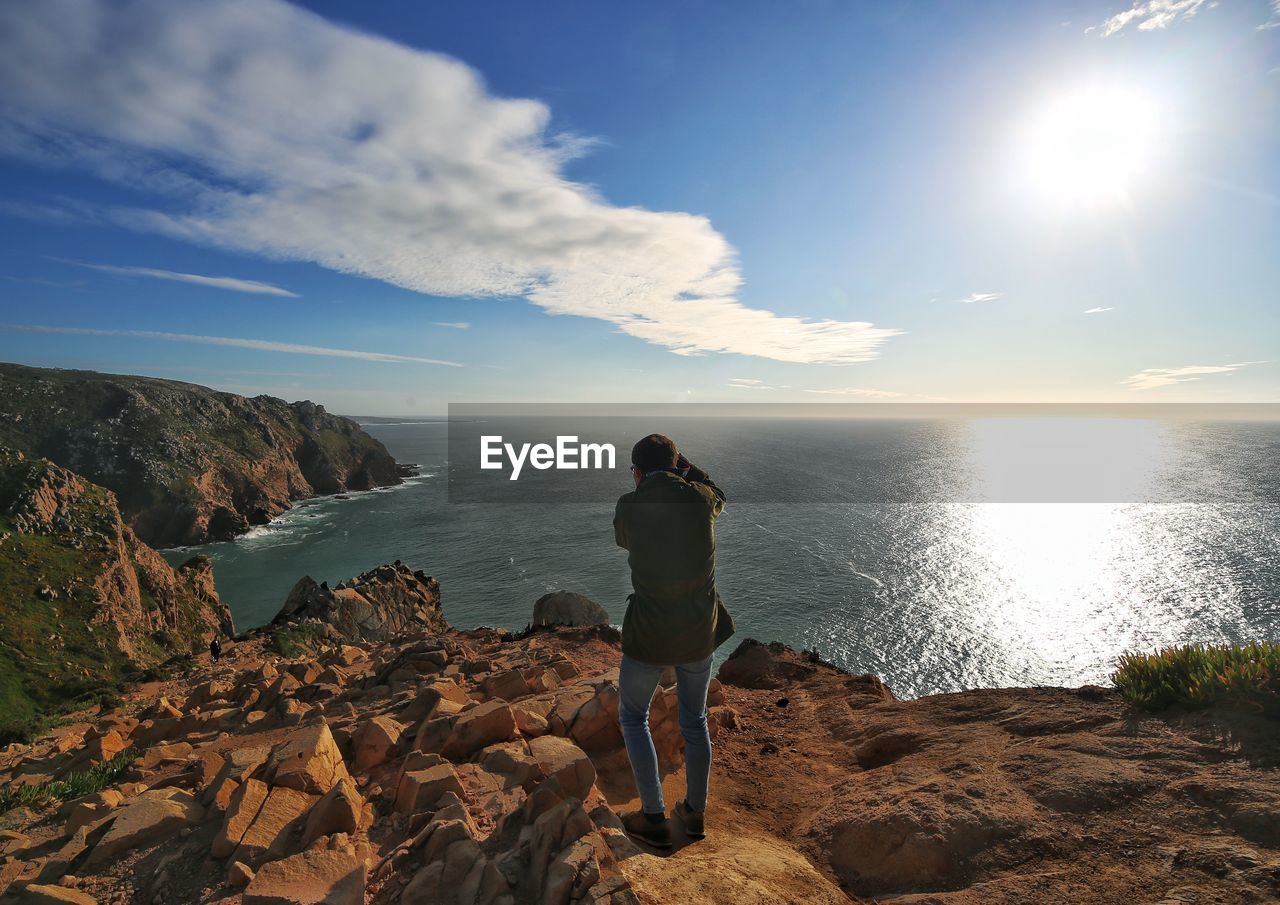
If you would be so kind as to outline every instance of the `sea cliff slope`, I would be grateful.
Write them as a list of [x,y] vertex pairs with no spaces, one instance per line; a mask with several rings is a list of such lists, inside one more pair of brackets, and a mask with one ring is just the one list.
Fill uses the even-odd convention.
[[282,513],[295,499],[400,483],[401,469],[384,446],[349,419],[327,413],[322,406],[306,401],[289,403],[271,396],[246,397],[177,381],[0,363],[0,445],[50,460],[114,492],[124,519],[142,540],[156,547],[229,539]]
[[202,648],[213,634],[228,635],[234,631],[230,612],[217,596],[209,560],[198,556],[176,570],[123,523],[112,493],[55,464],[0,447],[0,652],[0,737],[21,735],[41,716],[86,696],[112,693],[116,684],[142,669]]

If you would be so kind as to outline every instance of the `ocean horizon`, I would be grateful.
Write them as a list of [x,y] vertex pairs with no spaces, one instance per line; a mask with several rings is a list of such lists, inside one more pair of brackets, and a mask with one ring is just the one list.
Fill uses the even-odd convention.
[[[719,663],[746,637],[810,649],[851,672],[878,674],[903,698],[983,687],[1106,684],[1121,653],[1192,643],[1234,643],[1280,637],[1280,517],[1273,474],[1257,466],[1280,441],[1280,422],[1072,418],[937,419],[883,436],[871,420],[810,421],[698,419],[670,425],[678,443],[724,487],[730,503],[717,525],[718,584],[738,631],[716,654]],[[517,504],[471,499],[450,470],[449,422],[441,419],[363,419],[361,424],[401,462],[417,463],[420,472],[396,487],[302,500],[279,518],[232,541],[163,551],[174,564],[199,551],[211,557],[219,590],[242,631],[269,622],[303,574],[333,584],[396,558],[441,580],[444,615],[457,627],[524,628],[538,596],[559,589],[582,593],[604,606],[620,625],[630,587],[625,552],[614,546],[611,524],[614,502],[631,485],[624,468],[592,475],[588,500],[554,504],[538,494]],[[749,484],[763,455],[767,474],[801,476],[793,497]],[[922,475],[905,494],[893,475],[912,468]],[[1120,476],[1098,487],[1098,474]],[[1077,482],[1064,494],[1063,474]],[[1085,438],[1063,449],[1065,436]]]

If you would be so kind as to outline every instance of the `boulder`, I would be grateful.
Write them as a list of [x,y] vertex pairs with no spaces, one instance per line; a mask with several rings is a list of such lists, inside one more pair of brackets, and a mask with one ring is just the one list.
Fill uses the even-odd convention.
[[359,826],[365,802],[351,779],[342,779],[312,807],[307,817],[302,842],[304,848],[317,838],[339,832],[351,834],[356,832]]
[[29,884],[18,899],[18,905],[97,905],[98,900],[87,893],[74,889],[60,886],[39,884]]
[[584,751],[568,739],[549,735],[531,739],[528,744],[530,753],[545,776],[557,778],[566,794],[582,799],[587,797],[596,779],[596,770],[590,759]]
[[86,863],[90,865],[98,865],[127,850],[159,842],[190,826],[198,824],[203,819],[203,809],[188,794],[174,790],[164,790],[173,793],[171,797],[159,797],[159,793],[145,793],[122,807],[106,833],[93,848]]
[[243,835],[233,855],[234,859],[253,866],[259,864],[268,854],[277,856],[289,854],[293,841],[292,836],[302,823],[302,819],[315,801],[313,797],[286,787],[276,787],[271,789],[252,823]]
[[766,644],[749,638],[742,641],[719,669],[718,677],[722,683],[751,689],[776,689],[784,687],[790,682],[803,680],[816,672],[815,667],[800,653],[778,642]]
[[466,793],[452,766],[446,762],[426,769],[405,772],[401,779],[397,789],[395,806],[398,813],[409,816],[432,807],[444,792],[452,792],[460,797]]
[[257,815],[268,794],[269,790],[265,783],[254,779],[250,779],[238,787],[230,799],[221,827],[211,843],[210,854],[216,858],[226,858],[232,854]]
[[366,882],[366,865],[354,855],[340,851],[314,849],[266,864],[259,869],[245,890],[242,901],[244,905],[363,905]]
[[356,730],[353,737],[353,755],[357,769],[366,771],[388,761],[392,757],[404,728],[401,724],[389,717],[379,716],[361,723]]
[[266,772],[274,784],[309,794],[325,794],[340,780],[349,776],[342,756],[326,722],[321,720],[302,727],[291,734],[290,738],[272,753]]
[[441,755],[452,760],[464,760],[477,750],[489,745],[514,738],[517,730],[514,716],[509,705],[502,701],[491,701],[459,714],[453,725],[449,736],[440,750]]
[[561,590],[544,595],[535,602],[533,613],[532,624],[538,626],[585,626],[601,624],[609,624],[609,614],[603,607],[583,595],[568,591]]

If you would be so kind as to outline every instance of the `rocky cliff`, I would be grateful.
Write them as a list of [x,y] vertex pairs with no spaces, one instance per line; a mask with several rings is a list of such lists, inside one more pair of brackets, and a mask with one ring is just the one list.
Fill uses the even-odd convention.
[[20,453],[0,448],[0,649],[0,733],[13,733],[50,708],[111,687],[131,672],[202,647],[214,631],[227,635],[233,631],[230,613],[217,597],[208,560],[198,557],[176,570],[123,523],[113,493],[45,460],[26,458]]
[[227,539],[272,519],[299,498],[400,483],[401,469],[383,446],[349,419],[332,415],[309,401],[289,403],[267,396],[248,398],[195,385],[159,379],[29,367],[0,363],[0,444],[46,458],[114,492],[127,524],[146,542],[159,547]]
[[[490,630],[456,631],[445,626],[377,642],[344,643],[320,636],[301,657],[277,658],[266,635],[239,642],[219,665],[200,662],[181,680],[140,689],[121,707],[0,754],[0,797],[29,803],[0,816],[0,885],[21,901],[376,905],[450,903],[829,905],[833,903],[1235,903],[1273,901],[1280,892],[1280,786],[1275,722],[1231,711],[1147,717],[1127,710],[1113,689],[1002,689],[898,701],[877,678],[844,673],[810,653],[745,641],[722,668],[707,697],[715,754],[705,840],[676,835],[674,851],[661,855],[629,840],[616,815],[637,805],[617,722],[619,637],[609,626],[540,629],[521,636]],[[675,690],[665,683],[654,697],[651,720],[669,807],[683,794]],[[39,782],[114,756],[104,788],[73,798]],[[403,582],[397,569],[362,575],[367,600],[378,581]]]
[[326,583],[317,584],[310,576],[305,576],[297,582],[271,625],[277,626],[312,622],[322,627],[325,635],[335,640],[386,641],[405,634],[425,631],[442,632],[448,629],[440,605],[439,584],[434,578],[397,562],[382,566],[330,588]]

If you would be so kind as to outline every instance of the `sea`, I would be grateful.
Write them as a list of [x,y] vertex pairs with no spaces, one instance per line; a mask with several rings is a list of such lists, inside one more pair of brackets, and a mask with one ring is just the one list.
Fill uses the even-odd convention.
[[416,463],[420,470],[400,486],[301,501],[276,520],[232,541],[163,551],[175,564],[198,552],[212,557],[217,587],[241,630],[268,623],[303,574],[332,584],[396,559],[439,578],[445,615],[456,627],[524,628],[540,595],[562,589],[587,595],[621,624],[630,587],[625,551],[615,546],[611,522],[617,496],[633,486],[627,469],[631,441],[655,429],[666,433],[725,490],[729,503],[716,525],[718,586],[738,631],[716,654],[721,661],[746,637],[806,648],[853,672],[877,674],[902,698],[981,687],[1107,684],[1121,654],[1189,643],[1233,643],[1280,638],[1280,420],[1255,416],[1126,413],[951,413],[893,417],[621,417],[577,432],[618,439],[616,468],[559,474],[540,491],[503,502],[510,474],[485,472],[491,494],[478,493],[461,437],[534,435],[548,423],[482,418],[361,422],[399,461]]

